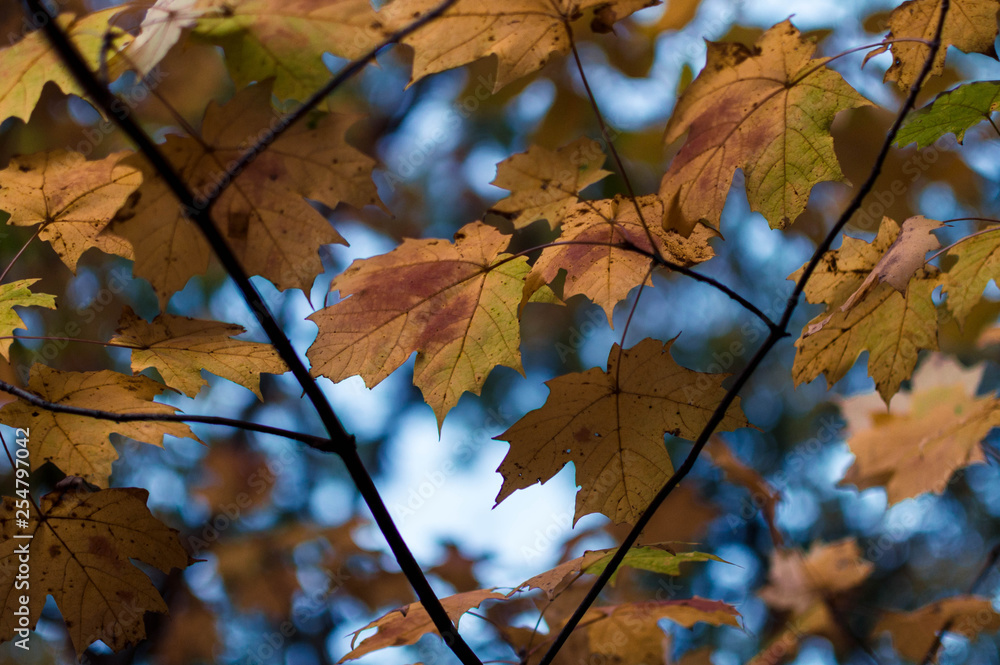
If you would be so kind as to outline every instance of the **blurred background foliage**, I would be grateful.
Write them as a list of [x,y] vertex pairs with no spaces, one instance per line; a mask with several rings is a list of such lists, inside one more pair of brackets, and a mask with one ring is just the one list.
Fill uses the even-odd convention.
[[[350,632],[414,597],[338,461],[289,441],[192,425],[207,447],[188,440],[169,440],[162,449],[121,438],[112,484],[149,488],[151,509],[179,532],[198,564],[158,581],[171,608],[170,617],[148,615],[150,640],[116,655],[96,643],[85,655],[89,664],[279,663],[301,665],[335,663],[349,648]],[[338,384],[319,381],[361,449],[399,526],[441,595],[494,585],[509,588],[565,558],[618,543],[627,530],[593,514],[572,525],[574,483],[570,470],[493,508],[506,443],[490,440],[547,396],[544,379],[605,364],[609,347],[619,340],[632,299],[618,306],[612,330],[597,305],[575,297],[564,306],[529,304],[522,330],[525,378],[503,366],[492,373],[481,398],[466,395],[438,433],[432,412],[411,384],[412,361],[371,391],[356,377]],[[960,471],[942,496],[924,495],[887,508],[885,492],[837,485],[850,461],[836,396],[872,392],[863,361],[831,392],[821,379],[794,389],[790,376],[794,349],[790,341],[780,344],[742,392],[745,413],[758,428],[725,435],[737,457],[761,473],[781,494],[776,524],[792,548],[853,538],[874,570],[863,586],[826,599],[845,629],[837,636],[803,636],[788,658],[800,664],[899,662],[887,639],[858,640],[884,609],[908,609],[967,590],[999,541],[1000,477],[995,460]],[[325,270],[309,292],[279,292],[259,277],[254,280],[303,354],[317,332],[304,317],[328,300],[329,281],[354,259],[389,251],[404,237],[447,237],[470,220],[483,219],[509,232],[510,222],[485,211],[506,192],[491,185],[497,162],[534,144],[552,148],[600,132],[571,58],[554,57],[543,70],[491,94],[495,63],[488,59],[408,86],[410,51],[396,46],[333,97],[332,107],[360,115],[350,140],[380,162],[375,177],[385,208],[323,210],[350,245],[322,249]],[[818,52],[827,55],[882,39],[891,2],[670,0],[617,25],[614,34],[576,34],[585,68],[638,193],[653,192],[676,147],[662,145],[662,129],[682,89],[704,65],[704,38],[751,43],[767,27],[786,18],[821,39]],[[676,658],[725,665],[745,662],[788,629],[788,612],[760,595],[772,566],[774,545],[755,498],[704,457],[655,518],[643,540],[692,542],[732,563],[695,563],[679,579],[626,573],[605,599],[698,596],[732,602],[744,616],[746,630],[662,624]],[[884,213],[899,221],[918,213],[943,220],[968,215],[996,217],[1000,166],[991,127],[981,125],[958,144],[893,150],[874,191],[848,233],[869,240]],[[785,279],[807,259],[852,194],[846,183],[817,185],[805,215],[787,232],[772,231],[749,207],[737,173],[712,259],[699,270],[731,285],[773,317],[783,308],[792,284]],[[4,227],[0,246],[3,267],[28,243],[8,279],[45,274],[37,289],[59,296],[59,309],[25,311],[30,332],[107,341],[125,305],[149,317],[158,309],[150,285],[131,278],[130,262],[89,251],[75,276],[28,229]],[[670,340],[679,363],[703,371],[739,372],[766,333],[759,321],[717,291],[678,275],[653,275],[654,288],[644,291],[625,345],[650,337]],[[127,77],[114,85],[146,129],[159,138],[176,129],[167,105],[196,126],[208,99],[223,103],[235,93],[217,48],[189,43],[173,49],[147,85]],[[88,105],[49,86],[27,124],[13,118],[0,126],[0,166],[16,154],[63,147],[97,158],[131,146]],[[842,113],[834,124],[835,149],[849,181],[863,181],[900,99],[897,89],[880,81],[891,56],[877,56],[862,70],[860,52],[833,64],[858,91],[881,105]],[[186,412],[228,414],[304,431],[322,430],[291,377],[264,377],[262,404],[248,390],[212,376],[197,398],[165,397]],[[0,376],[20,384],[34,361],[67,370],[128,369],[127,355],[92,343],[23,339]],[[257,342],[265,339],[225,276],[217,271],[192,280],[167,311],[244,324]],[[976,339],[998,316],[1000,305],[987,298],[961,330],[951,323],[941,347],[968,362],[1000,360],[996,347],[977,347]],[[58,611],[51,601],[38,628],[47,648],[24,654],[0,645],[0,661],[22,663],[68,662],[73,658]],[[917,105],[963,80],[1000,78],[1000,63],[951,49],[946,74],[929,82]],[[518,662],[490,621],[468,615],[461,628],[484,661]],[[415,646],[372,653],[361,663],[456,662],[436,637],[427,636]],[[940,662],[998,663],[998,638],[986,636],[975,642],[946,638]],[[531,628],[538,616],[526,603],[492,608],[485,618]],[[23,27],[19,0],[0,0],[0,34],[18,36]],[[593,199],[624,193],[620,177],[610,177],[584,191]],[[553,239],[541,221],[519,236],[522,249]],[[63,0],[61,11],[83,13],[116,3],[104,0]],[[818,307],[801,306],[791,328],[797,332]],[[997,575],[985,578],[978,592],[997,599]],[[674,459],[687,453],[690,442],[667,440]],[[998,373],[991,363],[983,386],[995,389]],[[60,478],[54,470],[40,480],[49,487]],[[9,495],[14,481],[5,473],[0,486]],[[328,56],[331,72],[344,63]]]

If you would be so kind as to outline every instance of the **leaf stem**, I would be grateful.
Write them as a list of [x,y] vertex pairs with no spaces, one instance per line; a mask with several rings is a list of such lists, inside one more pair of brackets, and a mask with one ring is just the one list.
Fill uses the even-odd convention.
[[[331,438],[316,440],[308,444],[320,451],[339,454],[401,568],[444,641],[464,665],[482,665],[479,659],[460,635],[395,525],[359,455],[354,437],[346,432],[322,391],[250,280],[248,275],[210,217],[210,205],[198,200],[177,171],[149,136],[127,112],[122,112],[120,103],[112,92],[97,79],[80,54],[40,0],[25,0],[30,14],[50,17],[43,24],[43,29],[56,52],[82,89],[111,117],[136,145],[176,198],[185,214],[196,223],[225,269],[235,283],[273,345],[311,401]],[[285,118],[282,125],[248,152],[240,162],[241,168],[247,164],[283,130],[317,104],[327,94],[360,69],[382,46],[378,46],[367,56],[348,66],[295,113]],[[437,8],[392,37],[398,40],[445,11],[456,0],[447,0]]]
[[657,510],[680,482],[690,472],[703,449],[740,391],[749,380],[771,349],[783,338],[788,336],[787,329],[802,292],[825,253],[873,188],[905,116],[913,108],[918,94],[931,69],[941,44],[941,35],[951,0],[942,0],[938,22],[927,59],[888,132],[867,179],[859,188],[832,228],[814,252],[794,288],[776,328],[771,332],[729,388],[702,431],[689,454],[652,500],[560,632],[537,665],[551,665],[558,652],[623,561],[627,553]]

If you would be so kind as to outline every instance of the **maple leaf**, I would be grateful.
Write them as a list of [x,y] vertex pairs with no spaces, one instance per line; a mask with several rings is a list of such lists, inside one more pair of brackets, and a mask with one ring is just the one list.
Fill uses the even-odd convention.
[[331,282],[331,290],[338,290],[344,299],[307,317],[319,326],[318,337],[307,353],[314,376],[323,375],[336,382],[359,374],[369,387],[376,385],[418,351],[413,380],[441,423],[465,390],[479,394],[491,369],[502,364],[521,372],[518,308],[528,270],[527,259],[503,253],[511,238],[480,222],[473,222],[456,232],[454,245],[440,239],[407,240],[387,254],[357,261]]
[[[29,451],[33,470],[50,461],[68,475],[78,476],[98,485],[107,484],[112,464],[117,456],[108,435],[113,432],[155,445],[161,445],[164,434],[198,440],[186,424],[177,422],[116,422],[94,419],[86,416],[47,411],[19,399],[0,408],[0,421],[13,427],[30,429]],[[91,409],[105,410],[111,408],[123,413],[173,414],[177,409],[151,400],[166,387],[145,376],[129,376],[109,370],[90,372],[65,372],[37,364],[30,369],[28,389],[43,399],[62,405]]]
[[708,43],[707,65],[681,96],[666,127],[665,141],[670,144],[687,132],[689,136],[662,179],[659,193],[667,206],[664,224],[688,234],[700,219],[717,228],[735,170],[740,167],[746,175],[746,189],[751,209],[762,213],[772,228],[787,228],[805,208],[811,188],[819,182],[845,180],[833,149],[830,127],[838,112],[870,104],[836,73],[825,66],[826,58],[813,59],[814,41],[802,37],[797,29],[787,20],[764,32],[752,49],[737,43]]
[[[496,500],[498,504],[516,490],[549,480],[569,462],[575,464],[577,481],[581,488],[577,495],[575,521],[587,513],[601,512],[616,522],[634,522],[674,470],[664,444],[665,433],[693,440],[698,436],[725,392],[720,383],[728,375],[699,373],[679,366],[669,352],[674,340],[664,344],[656,339],[647,339],[626,351],[614,344],[609,355],[607,373],[599,368],[557,377],[546,382],[551,391],[543,408],[532,411],[495,439],[510,442],[510,449],[497,471],[505,478]],[[750,426],[740,410],[738,398],[718,427],[724,431]]]
[[[47,595],[51,595],[62,612],[77,658],[98,638],[115,652],[145,638],[144,614],[149,611],[167,613],[168,607],[147,576],[130,563],[130,559],[139,560],[164,572],[188,566],[189,559],[174,530],[167,527],[152,515],[146,505],[148,491],[136,488],[117,488],[92,492],[68,490],[54,491],[42,497],[37,512],[32,505],[28,528],[16,525],[15,514],[17,500],[3,496],[3,509],[0,515],[0,589],[7,609],[20,606],[16,599],[24,587],[14,585],[22,559],[17,547],[30,543],[30,592],[27,603],[32,630],[41,614]],[[11,611],[5,611],[0,621],[0,642],[14,637],[19,618]],[[30,540],[18,539],[18,535],[33,535]]]
[[144,77],[161,61],[180,38],[184,30],[195,25],[198,18],[205,10],[196,8],[197,0],[156,0],[147,10],[141,23],[139,34],[133,38],[123,38],[119,50],[108,62],[108,68],[113,78],[129,69],[136,71],[140,77]]
[[[877,236],[871,244],[845,235],[841,249],[826,251],[804,290],[808,302],[828,304],[829,315],[821,314],[807,326],[795,344],[797,351],[792,371],[796,385],[813,380],[823,372],[830,387],[843,377],[864,350],[869,352],[868,368],[885,403],[914,370],[919,349],[937,349],[937,311],[930,295],[937,285],[936,269],[929,265],[917,270],[903,295],[887,282],[879,284],[853,308],[845,312],[839,308],[859,288],[900,234],[900,226],[890,218],[884,218]],[[801,269],[788,278],[797,281]]]
[[827,598],[853,589],[866,580],[874,570],[874,565],[862,558],[860,549],[855,539],[847,538],[836,542],[814,545],[806,556],[799,550],[783,549],[773,552],[768,584],[760,591],[760,596],[768,605],[783,610],[789,610],[797,614],[805,614],[815,603],[824,603]]
[[[402,608],[394,610],[386,614],[353,633],[352,650],[341,659],[338,663],[359,658],[364,655],[389,646],[402,646],[416,643],[423,635],[436,629],[429,615],[420,603],[413,603]],[[505,596],[490,589],[482,589],[457,594],[441,599],[441,603],[448,615],[457,626],[462,615],[490,599],[503,600]],[[375,627],[378,632],[362,640],[355,648],[355,643],[361,632]]]
[[129,259],[133,258],[132,246],[120,237],[101,233],[143,181],[140,169],[121,163],[123,157],[131,153],[119,152],[100,160],[87,161],[81,154],[61,149],[13,158],[8,168],[0,172],[0,192],[4,208],[11,216],[7,223],[16,226],[40,226],[39,237],[50,244],[65,264],[75,273],[78,261],[84,252],[93,247]]
[[[20,280],[6,284],[0,285],[0,336],[7,337],[12,336],[15,329],[24,329],[25,325],[19,315],[14,311],[13,307],[28,306],[37,306],[55,309],[55,296],[48,294],[31,292],[29,287],[40,279],[36,278]],[[10,348],[14,339],[0,339],[0,352],[6,360],[10,361]]]
[[583,295],[602,307],[611,323],[614,306],[626,298],[629,291],[641,284],[652,285],[650,274],[652,248],[650,236],[656,244],[656,249],[664,259],[685,268],[706,261],[715,255],[707,241],[718,234],[700,223],[687,239],[675,229],[664,230],[659,223],[663,213],[663,204],[657,196],[650,195],[637,198],[642,211],[641,220],[631,199],[622,197],[577,203],[566,215],[559,241],[570,244],[556,244],[544,249],[531,270],[547,283],[554,282],[561,269],[567,272],[562,296]]
[[991,226],[977,233],[971,234],[947,250],[947,255],[956,261],[941,275],[942,291],[947,295],[946,306],[959,322],[964,322],[975,305],[980,302],[986,286],[1000,275],[1000,232],[1000,226]]
[[[688,599],[657,601],[645,601],[593,608],[587,612],[554,661],[560,665],[595,662],[622,665],[673,662],[669,657],[669,638],[657,624],[662,619],[668,619],[685,627],[690,627],[699,622],[717,626],[728,625],[739,627],[737,620],[740,615],[730,604],[695,597]],[[507,628],[503,633],[513,638],[512,645],[518,653],[527,655],[526,665],[537,665],[545,651],[546,640],[540,638],[533,630]],[[545,619],[556,630],[566,622],[557,619],[557,613],[546,608]]]
[[581,138],[554,151],[538,146],[531,146],[527,152],[514,155],[497,164],[497,175],[491,184],[511,191],[511,195],[497,202],[491,210],[507,214],[517,214],[513,221],[515,229],[524,228],[536,220],[546,219],[553,231],[578,203],[578,192],[612,174],[601,168],[606,158],[599,142],[586,138]]
[[[212,209],[216,224],[247,271],[265,277],[279,288],[308,288],[322,268],[317,248],[327,243],[346,243],[331,225],[305,198],[314,199],[332,207],[343,201],[358,207],[378,202],[370,173],[374,161],[345,142],[344,134],[356,116],[324,115],[312,123],[300,123],[284,133],[238,175],[228,171],[259,134],[268,132],[272,119],[270,81],[242,90],[224,106],[208,105],[199,138],[169,136],[160,148],[201,200],[232,178],[232,182]],[[108,229],[130,241],[136,252],[134,274],[150,280],[160,299],[161,309],[172,294],[182,289],[190,277],[204,272],[209,265],[210,247],[196,226],[184,216],[170,189],[142,157],[136,156],[125,161],[142,169],[144,179],[133,206],[127,208]]]
[[[1000,10],[1000,0],[952,0],[941,35],[941,44],[929,73],[934,77],[943,73],[947,47],[953,46],[967,53],[983,53],[995,57],[993,45],[998,32],[997,15]],[[918,39],[930,42],[935,37],[941,10],[941,0],[908,0],[892,11],[888,20],[889,33],[887,39]],[[917,79],[927,59],[929,46],[925,43],[897,41],[890,44],[894,60],[884,76],[884,82],[895,81],[900,88],[909,89]],[[868,55],[866,59],[885,51],[887,47],[883,46]]]
[[993,428],[1000,425],[1000,402],[993,396],[975,397],[984,366],[969,371],[947,358],[932,355],[914,375],[911,393],[896,395],[890,414],[863,396],[843,400],[841,407],[848,419],[848,445],[856,459],[840,483],[856,485],[860,489],[885,486],[889,505],[925,492],[943,493],[955,469],[986,461],[980,444]]
[[936,601],[910,612],[886,612],[873,629],[873,633],[890,632],[895,649],[906,659],[915,662],[921,662],[934,643],[938,632],[944,630],[960,634],[971,641],[975,640],[980,633],[1000,631],[1000,614],[995,611],[990,599],[972,595],[961,595]]
[[[584,555],[558,565],[554,568],[534,576],[515,588],[512,595],[525,587],[542,590],[550,600],[583,573],[598,575],[602,573],[618,549],[616,548],[602,550],[586,551]],[[675,576],[681,575],[681,563],[712,561],[728,563],[715,555],[696,551],[684,552],[675,552],[668,549],[669,543],[663,543],[639,547],[628,550],[620,566]],[[620,568],[613,575],[610,581],[614,585]]]
[[[621,20],[639,9],[659,4],[658,0],[639,2],[632,0],[511,0],[502,4],[485,0],[459,0],[438,18],[401,40],[415,50],[411,83],[428,75],[464,65],[490,55],[497,56],[497,73],[492,92],[496,92],[512,81],[540,69],[553,53],[566,54],[570,49],[569,25],[586,10],[604,8],[610,10],[598,18],[605,24],[610,20]],[[400,29],[437,7],[440,0],[397,0],[388,6],[396,11],[394,18],[386,21],[388,33]]]
[[207,382],[201,375],[202,369],[246,387],[262,399],[259,386],[261,373],[281,374],[289,370],[272,345],[232,339],[247,331],[240,325],[163,314],[148,323],[126,307],[112,343],[132,347],[131,367],[135,373],[154,366],[168,386],[194,397]]
[[932,144],[947,133],[953,133],[961,145],[968,129],[985,120],[989,121],[992,113],[1000,106],[1000,81],[980,81],[959,86],[936,97],[930,104],[909,114],[897,135],[895,145],[900,148],[916,142],[918,148],[923,148]]
[[329,81],[331,72],[323,65],[322,57],[325,51],[346,59],[355,59],[372,49],[382,40],[381,28],[384,17],[375,13],[369,0],[196,0],[196,8],[202,13],[193,32],[195,37],[222,47],[226,53],[226,66],[237,87],[243,88],[253,82],[275,77],[273,93],[280,100],[294,99],[302,102]]
[[755,470],[745,464],[735,456],[725,441],[718,436],[714,436],[707,451],[714,464],[721,469],[730,482],[743,486],[749,491],[754,505],[759,506],[769,529],[772,540],[776,547],[782,547],[784,543],[783,537],[777,526],[775,513],[782,494],[776,490]]
[[909,282],[925,262],[926,253],[940,247],[940,243],[932,231],[942,227],[942,222],[918,216],[904,220],[899,234],[875,265],[871,272],[839,309],[844,312],[849,311],[870,292],[877,284],[888,283],[898,292],[905,295]]
[[[40,96],[45,83],[52,82],[67,94],[84,95],[72,74],[63,64],[58,54],[54,51],[42,30],[36,30],[4,49],[0,49],[0,69],[4,74],[0,84],[0,122],[9,117],[17,117],[27,122]],[[92,71],[97,69],[101,59],[102,50],[105,44],[103,36],[112,15],[120,11],[116,6],[78,18],[70,14],[60,15],[56,20],[59,26],[74,44]]]

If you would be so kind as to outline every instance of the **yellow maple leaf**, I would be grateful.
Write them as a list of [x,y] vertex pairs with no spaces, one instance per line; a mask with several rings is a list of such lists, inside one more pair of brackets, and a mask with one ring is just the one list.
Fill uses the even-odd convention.
[[[322,268],[317,247],[345,241],[330,224],[305,198],[315,199],[331,207],[343,201],[358,207],[378,202],[370,173],[375,161],[348,144],[343,136],[357,117],[330,114],[293,126],[237,175],[229,171],[246,149],[267,132],[274,117],[271,107],[271,84],[267,81],[241,91],[226,106],[208,105],[199,138],[169,136],[161,149],[200,201],[233,179],[213,208],[213,219],[247,272],[264,276],[280,288],[308,288]],[[182,289],[189,278],[207,270],[211,250],[198,228],[184,216],[168,186],[139,155],[125,161],[142,169],[144,180],[131,207],[127,207],[108,230],[129,240],[136,251],[134,274],[150,280],[160,299],[161,309],[172,294]]]
[[991,395],[976,397],[975,393],[982,374],[983,365],[976,370],[965,370],[955,362],[939,356],[931,356],[915,374],[911,392],[898,394],[892,401],[892,410],[887,414],[882,404],[873,404],[869,396],[852,397],[842,401],[841,407],[848,419],[849,434],[846,441],[856,459],[841,482],[855,485],[860,489],[885,486],[889,505],[926,492],[942,493],[955,469],[986,461],[980,444],[993,428],[1000,425],[1000,401]]
[[[952,46],[968,53],[992,53],[995,39],[998,33],[997,15],[1000,10],[1000,0],[951,0],[941,37],[941,46],[936,55],[929,75],[939,75],[943,73],[947,47]],[[941,11],[941,0],[908,0],[893,10],[888,19],[889,33],[886,39],[921,39],[929,42],[935,36]],[[901,89],[909,89],[917,78],[929,54],[928,45],[912,41],[899,41],[891,44],[893,63],[888,69],[884,77],[885,82],[895,81]],[[868,56],[883,52],[886,47],[882,47]]]
[[662,201],[655,194],[637,198],[646,227],[640,219],[631,199],[619,196],[613,199],[580,202],[567,212],[557,244],[544,249],[531,271],[547,283],[553,282],[561,270],[567,271],[562,295],[567,298],[580,293],[602,307],[611,323],[614,306],[626,298],[629,291],[643,283],[651,287],[650,270],[652,259],[623,245],[629,245],[643,252],[652,253],[649,237],[665,260],[686,267],[706,261],[715,255],[707,241],[718,234],[700,223],[687,239],[675,229],[665,230],[659,223],[663,213]]
[[579,191],[611,174],[601,168],[606,158],[599,142],[584,137],[553,151],[533,145],[524,153],[516,154],[497,164],[497,175],[491,184],[511,191],[511,195],[497,202],[491,210],[507,214],[517,214],[513,221],[515,228],[520,229],[539,219],[546,219],[552,229],[556,229],[577,203]]
[[[117,454],[108,436],[113,432],[155,445],[161,445],[164,434],[198,440],[186,424],[177,422],[129,422],[117,423],[81,415],[48,411],[21,400],[0,407],[0,421],[12,427],[30,429],[29,449],[32,469],[51,462],[68,475],[79,476],[96,485],[106,485]],[[146,376],[129,376],[109,370],[93,372],[65,372],[37,364],[31,367],[28,389],[45,400],[63,405],[125,413],[173,414],[176,410],[172,407],[151,400],[166,388]]]
[[0,172],[0,192],[4,207],[11,215],[7,223],[16,226],[40,226],[39,237],[50,244],[65,264],[75,273],[77,264],[83,253],[92,247],[130,259],[134,258],[131,245],[122,238],[102,232],[143,181],[140,169],[121,163],[123,157],[132,153],[119,152],[100,160],[87,161],[83,155],[62,149],[13,158],[8,168]]
[[[616,343],[610,352],[607,372],[597,367],[546,381],[551,390],[544,406],[527,414],[496,439],[510,442],[510,449],[497,471],[505,478],[496,501],[501,502],[516,490],[547,481],[571,461],[575,464],[577,484],[582,487],[577,494],[575,521],[589,513],[600,512],[617,522],[634,522],[674,471],[664,443],[665,434],[694,440],[698,436],[725,393],[720,383],[728,375],[699,373],[679,366],[668,352],[674,341],[664,343],[650,338],[624,351]],[[726,431],[749,426],[736,400],[718,427]]]
[[[148,491],[136,488],[118,488],[90,492],[70,489],[54,491],[42,497],[37,512],[31,507],[27,527],[16,524],[16,499],[4,496],[0,522],[0,592],[8,601],[0,621],[0,642],[13,638],[19,623],[11,608],[17,608],[16,598],[26,594],[31,629],[37,623],[48,595],[52,596],[63,616],[78,658],[92,642],[100,640],[115,652],[146,638],[144,616],[147,611],[167,613],[168,607],[147,576],[129,561],[134,558],[167,573],[174,568],[186,568],[189,558],[175,532],[154,517],[146,506]],[[25,546],[30,560],[29,589],[15,585]],[[21,539],[18,535],[32,535],[32,539]]]
[[[540,69],[553,53],[567,53],[570,49],[569,24],[589,9],[602,8],[609,9],[599,19],[603,25],[609,20],[620,20],[638,9],[658,4],[659,0],[640,2],[632,0],[511,0],[501,3],[488,0],[459,0],[441,16],[402,40],[415,50],[411,83],[431,74],[460,66],[494,54],[498,62],[496,80],[492,91],[496,92],[512,81]],[[386,22],[389,33],[399,29],[439,6],[440,0],[396,0],[387,7],[394,13]]]
[[201,376],[202,369],[247,387],[262,399],[259,386],[261,373],[281,374],[288,370],[272,345],[232,339],[247,331],[240,325],[163,314],[148,323],[126,307],[112,343],[132,347],[131,369],[137,373],[149,367],[155,367],[167,385],[193,398],[207,382]]
[[[12,336],[15,329],[24,328],[25,324],[13,308],[23,306],[38,306],[55,309],[55,296],[42,293],[32,293],[28,287],[40,280],[36,279],[26,279],[0,285],[0,336]],[[9,339],[0,339],[0,351],[5,359],[10,360],[10,350],[13,340]]]
[[321,60],[325,51],[342,58],[354,59],[369,51],[382,41],[383,17],[375,13],[370,0],[195,0],[194,8],[201,14],[193,31],[195,37],[222,47],[226,53],[226,65],[237,87],[245,87],[253,82],[275,77],[274,94],[280,100],[294,99],[302,102],[328,82],[330,73]]
[[[792,370],[795,385],[813,380],[822,373],[826,374],[829,387],[841,380],[863,351],[869,351],[868,368],[886,404],[913,371],[920,349],[937,349],[937,310],[930,295],[937,285],[936,269],[930,266],[916,270],[903,295],[887,282],[880,283],[851,309],[844,311],[840,308],[859,288],[900,234],[900,226],[889,218],[884,218],[877,236],[871,244],[845,235],[841,249],[826,252],[804,289],[808,302],[828,304],[827,314],[821,314],[807,326],[795,344],[797,351]],[[797,281],[801,269],[788,278]]]
[[746,189],[751,209],[762,213],[772,228],[787,228],[805,208],[811,188],[819,182],[844,180],[834,149],[830,128],[838,112],[870,104],[836,73],[825,66],[826,58],[811,58],[816,45],[786,20],[765,32],[751,49],[739,43],[708,43],[707,65],[680,97],[665,131],[665,141],[671,143],[687,132],[689,136],[662,179],[659,193],[667,206],[664,224],[688,234],[701,219],[716,228],[737,167],[746,174]]
[[[359,658],[364,655],[389,646],[403,646],[413,644],[425,634],[436,630],[430,616],[420,603],[413,603],[402,608],[394,610],[379,618],[353,633],[352,650],[341,659],[338,663]],[[482,589],[453,595],[441,599],[441,603],[448,615],[457,626],[461,616],[470,610],[476,608],[488,599],[505,600],[506,596],[491,589]],[[371,628],[376,628],[377,632],[363,640],[355,647],[355,643],[360,633]]]
[[521,372],[518,308],[528,270],[527,259],[503,253],[511,238],[482,223],[474,222],[457,231],[454,245],[440,239],[407,240],[388,254],[356,261],[331,283],[331,290],[338,290],[345,299],[308,317],[319,326],[319,334],[307,354],[312,364],[312,373],[338,381],[359,374],[369,387],[376,385],[407,360],[414,351],[419,351],[414,369],[414,382],[441,422],[465,390],[479,394],[491,369],[502,364]]
[[985,229],[978,234],[971,234],[949,249],[947,255],[957,260],[941,276],[943,292],[947,295],[946,306],[960,322],[964,322],[974,306],[980,302],[984,291],[989,282],[1000,276],[1000,232],[1000,225]]
[[[64,66],[60,57],[52,47],[42,30],[35,30],[6,48],[0,50],[0,72],[4,72],[0,84],[0,122],[11,116],[28,121],[46,83],[51,82],[58,86],[64,93],[84,95],[71,72]],[[121,10],[117,6],[80,17],[65,13],[56,19],[60,28],[67,34],[92,70],[98,69],[105,43],[104,36],[112,16]]]

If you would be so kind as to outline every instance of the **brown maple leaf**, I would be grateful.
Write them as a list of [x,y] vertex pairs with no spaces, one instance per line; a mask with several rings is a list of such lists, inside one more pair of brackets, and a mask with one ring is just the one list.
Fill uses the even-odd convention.
[[[55,491],[41,497],[38,514],[32,506],[28,527],[18,525],[15,519],[16,499],[4,496],[0,522],[0,589],[6,610],[0,618],[0,642],[11,639],[20,623],[11,608],[19,607],[17,596],[26,594],[25,588],[14,585],[26,543],[30,559],[30,588],[27,605],[32,630],[40,617],[48,594],[53,597],[65,621],[76,654],[79,658],[93,641],[100,640],[115,652],[146,638],[144,616],[146,612],[167,613],[168,607],[147,576],[131,563],[129,559],[137,559],[166,573],[175,568],[185,568],[189,563],[188,555],[178,540],[177,533],[155,518],[146,506],[148,491],[136,488],[116,488],[93,492],[69,490]],[[33,536],[29,541],[17,538],[29,534]]]
[[3,198],[3,206],[10,214],[9,224],[16,226],[40,226],[39,238],[50,243],[65,264],[75,273],[79,258],[91,247],[132,260],[132,246],[122,238],[102,233],[143,180],[140,169],[122,163],[123,158],[133,153],[119,152],[100,160],[87,161],[83,155],[61,149],[13,158],[8,168],[0,172],[0,194]]
[[[323,269],[317,249],[322,245],[345,242],[329,223],[305,198],[317,200],[331,207],[342,201],[358,207],[378,202],[370,171],[375,162],[348,144],[343,136],[357,118],[350,116],[327,115],[291,127],[239,174],[229,172],[242,153],[269,129],[275,115],[271,107],[271,82],[264,82],[241,91],[226,106],[208,105],[199,138],[169,136],[161,149],[200,201],[233,179],[213,208],[213,219],[247,272],[269,278],[279,289],[308,287]],[[135,274],[151,281],[163,307],[171,295],[184,287],[190,277],[204,272],[209,265],[210,247],[198,229],[184,215],[168,186],[141,157],[137,156],[125,162],[142,169],[144,180],[134,205],[124,211],[109,230],[129,240],[136,251]]]
[[[544,406],[527,414],[496,439],[510,442],[510,450],[498,469],[505,479],[496,500],[499,504],[514,491],[548,481],[569,462],[575,463],[578,491],[575,521],[588,513],[601,512],[616,522],[634,522],[674,470],[664,443],[664,434],[695,440],[725,393],[720,383],[728,375],[699,373],[679,366],[668,352],[673,343],[648,339],[625,351],[615,344],[609,355],[607,373],[599,368],[561,376],[546,382],[551,391]],[[737,399],[718,427],[724,431],[748,426]]]

